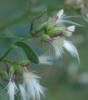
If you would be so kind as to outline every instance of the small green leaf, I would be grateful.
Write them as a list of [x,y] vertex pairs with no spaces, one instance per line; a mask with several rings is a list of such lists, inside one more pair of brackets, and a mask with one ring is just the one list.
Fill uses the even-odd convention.
[[11,66],[9,70],[9,76],[11,76],[15,71],[14,66]]
[[23,42],[16,42],[16,44],[15,45],[20,47],[23,48],[24,52],[25,52],[28,59],[34,63],[38,64],[39,62],[39,60],[36,54],[32,48],[32,47]]
[[17,73],[22,73],[22,66],[18,64],[17,64],[13,66],[15,67],[14,68]]

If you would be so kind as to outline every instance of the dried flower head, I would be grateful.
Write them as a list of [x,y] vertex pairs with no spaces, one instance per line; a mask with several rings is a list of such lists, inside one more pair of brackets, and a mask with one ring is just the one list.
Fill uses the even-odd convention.
[[[27,97],[27,100],[31,99],[36,100],[36,99],[40,100],[40,96],[43,95],[44,97],[44,93],[45,89],[44,87],[40,85],[39,79],[40,77],[30,72],[26,69],[26,71],[24,68],[23,76],[24,82],[23,80],[23,85],[20,85],[20,89],[22,96],[23,100],[25,100]],[[23,96],[23,94],[24,94],[24,95]]]
[[7,88],[8,93],[10,100],[14,100],[14,97],[18,90],[18,89],[14,81],[14,77],[13,79],[14,76],[12,75],[9,81]]
[[[76,26],[74,25],[80,25],[76,23],[68,20],[66,19],[74,16],[67,16],[64,14],[64,10],[62,8],[57,14],[54,19],[52,18],[51,17],[47,23],[47,25],[45,33],[43,35],[44,39],[50,43],[54,49],[55,51],[56,58],[60,57],[62,54],[65,48],[72,56],[73,56],[77,58],[78,60],[78,62],[80,62],[78,53],[76,48],[71,42],[66,40],[66,37],[68,37],[72,36],[72,33],[76,31],[75,30]],[[68,26],[64,25],[64,23],[65,23],[74,24],[70,26]]]

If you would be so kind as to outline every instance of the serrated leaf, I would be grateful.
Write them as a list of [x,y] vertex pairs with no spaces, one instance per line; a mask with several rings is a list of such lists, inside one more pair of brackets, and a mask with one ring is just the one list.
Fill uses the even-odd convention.
[[15,45],[20,47],[23,48],[24,52],[25,52],[28,59],[34,63],[38,64],[39,62],[39,60],[35,52],[32,48],[32,47],[28,45],[24,42],[16,42],[16,44]]

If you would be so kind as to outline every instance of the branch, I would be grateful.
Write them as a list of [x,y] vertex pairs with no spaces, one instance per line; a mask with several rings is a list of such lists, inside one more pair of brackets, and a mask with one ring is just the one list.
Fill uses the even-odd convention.
[[1,62],[2,60],[3,62],[4,58],[6,58],[9,54],[16,46],[15,45],[11,45],[11,46],[7,51],[0,59]]

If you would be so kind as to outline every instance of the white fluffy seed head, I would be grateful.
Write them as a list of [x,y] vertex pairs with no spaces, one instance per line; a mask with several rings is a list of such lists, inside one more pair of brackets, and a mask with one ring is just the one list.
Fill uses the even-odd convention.
[[15,83],[16,82],[11,82],[11,80],[8,84],[7,89],[10,100],[14,100],[14,96],[17,92],[18,89]]
[[64,38],[57,37],[52,43],[51,41],[51,44],[53,47],[55,51],[55,55],[57,59],[58,58],[62,55],[63,51],[63,48]]
[[26,90],[25,89],[23,85],[24,84],[19,84],[19,87],[21,95],[22,100],[27,100]]
[[40,100],[40,96],[43,95],[44,95],[45,88],[44,87],[40,85],[39,80],[40,77],[30,72],[24,72],[23,76],[24,78],[24,86],[26,89],[27,93],[27,97],[28,99],[33,98],[33,100],[37,100],[36,99]]
[[66,50],[73,56],[77,58],[79,63],[80,63],[80,60],[78,52],[76,48],[70,41],[64,40],[64,45],[63,45]]
[[77,58],[77,59],[80,64],[80,60],[78,52],[76,48],[71,42],[64,39],[65,38],[58,37],[52,42],[50,42],[54,49],[55,50],[56,58],[59,58],[62,54],[64,52],[64,48],[73,56]]

